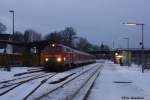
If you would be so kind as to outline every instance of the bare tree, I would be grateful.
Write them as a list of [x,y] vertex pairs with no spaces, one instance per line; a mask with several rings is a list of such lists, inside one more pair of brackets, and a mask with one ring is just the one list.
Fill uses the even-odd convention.
[[53,42],[62,43],[62,39],[63,41],[62,35],[58,32],[51,32],[53,33],[49,33],[49,34],[45,36],[45,39],[50,41]]
[[60,33],[62,34],[63,42],[65,45],[72,47],[74,47],[74,39],[76,39],[77,38],[75,30],[71,27],[66,27],[65,30],[61,31]]
[[99,46],[97,45],[92,45],[93,51],[97,51],[100,50]]
[[13,41],[23,42],[24,40],[24,36],[22,32],[18,31],[16,31],[13,36]]
[[[19,42],[23,42],[24,40],[24,36],[22,32],[16,31],[14,34],[12,39],[14,40],[12,41]],[[13,52],[20,53],[22,53],[24,50],[24,48],[13,45]]]
[[79,39],[78,37],[78,41],[76,43],[76,48],[79,50],[87,52],[92,50],[93,48],[92,49],[92,44],[88,42],[89,41],[85,38],[80,37]]
[[24,35],[24,41],[26,42],[30,42],[37,41],[41,40],[41,34],[36,31],[32,29],[27,29],[29,30],[25,30]]
[[97,45],[94,45],[89,42],[86,38],[78,37],[77,38],[77,33],[75,31],[72,27],[66,27],[65,29],[59,32],[54,32],[50,33],[47,35],[45,37],[46,40],[51,40],[49,41],[60,43],[70,47],[75,48],[79,50],[87,52],[92,51],[94,51],[102,49],[108,50],[110,48],[106,45],[102,45],[102,48]]
[[109,46],[105,45],[102,43],[101,42],[100,50],[109,50]]
[[4,24],[0,22],[0,33],[2,33],[6,31],[7,29],[7,28]]
[[46,38],[44,39],[51,40],[49,41],[60,43],[66,45],[70,47],[74,47],[72,48],[76,47],[74,46],[75,42],[74,40],[77,38],[75,30],[71,27],[66,27],[65,29],[59,32],[54,32],[50,33],[44,37]]

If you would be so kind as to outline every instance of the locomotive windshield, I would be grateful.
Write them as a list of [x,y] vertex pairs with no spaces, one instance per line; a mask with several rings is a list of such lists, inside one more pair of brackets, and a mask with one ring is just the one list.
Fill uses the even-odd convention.
[[52,53],[56,52],[57,53],[61,52],[61,47],[59,46],[54,46],[56,47],[50,46],[48,47],[46,47],[44,51],[48,53]]
[[56,45],[55,51],[57,52],[61,52],[61,47],[57,46]]
[[50,47],[46,47],[44,51],[48,53],[52,52],[51,51]]

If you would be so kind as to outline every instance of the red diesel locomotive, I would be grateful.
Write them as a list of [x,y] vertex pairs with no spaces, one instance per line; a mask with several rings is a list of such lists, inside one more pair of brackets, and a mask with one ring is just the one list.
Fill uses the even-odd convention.
[[61,44],[51,44],[47,46],[46,46],[43,51],[42,54],[43,63],[46,69],[51,70],[65,70],[73,67],[77,65],[79,65],[91,63],[95,62],[95,56],[91,55],[87,53],[76,50]]

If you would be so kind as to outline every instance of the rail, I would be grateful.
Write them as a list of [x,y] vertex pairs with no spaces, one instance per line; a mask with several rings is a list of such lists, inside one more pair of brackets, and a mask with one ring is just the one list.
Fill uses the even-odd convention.
[[[90,71],[96,67],[93,67],[87,70],[72,78],[68,80],[62,84],[55,88],[49,91],[41,96],[35,99],[37,100],[44,99],[42,98],[46,97],[52,93],[58,90],[64,86],[71,82],[82,75],[83,75],[89,71]],[[99,70],[100,66],[99,67],[95,69],[96,70],[92,73],[91,78],[94,73],[95,75],[95,71],[96,72]],[[87,82],[89,80],[88,78]]]

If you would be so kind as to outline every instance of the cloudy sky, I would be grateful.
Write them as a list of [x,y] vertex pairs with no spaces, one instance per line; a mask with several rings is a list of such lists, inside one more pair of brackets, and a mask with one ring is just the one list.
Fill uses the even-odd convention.
[[145,47],[150,48],[149,39],[150,35],[149,30],[150,32],[150,0],[0,0],[0,22],[3,22],[3,24],[7,25],[7,31],[10,32],[12,31],[12,14],[8,12],[12,8],[15,12],[15,30],[24,32],[23,31],[26,29],[32,29],[36,30],[41,33],[42,33],[43,36],[48,33],[54,31],[58,31],[63,29],[68,26],[74,27],[79,36],[85,37],[92,43],[97,44],[101,44],[101,42],[108,45],[112,47],[113,42],[114,40],[115,46],[116,47],[123,47],[123,48],[127,47],[127,43],[125,39],[122,38],[127,37],[131,38],[130,39],[130,47],[139,48],[139,43],[141,40],[141,27],[139,26],[126,26],[121,23],[126,22],[128,22],[145,23],[144,30],[144,42]]

